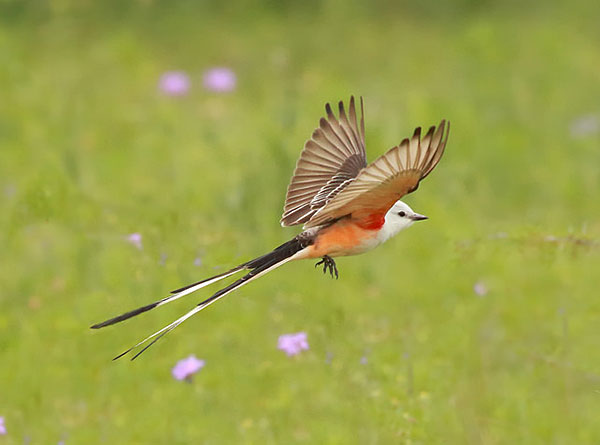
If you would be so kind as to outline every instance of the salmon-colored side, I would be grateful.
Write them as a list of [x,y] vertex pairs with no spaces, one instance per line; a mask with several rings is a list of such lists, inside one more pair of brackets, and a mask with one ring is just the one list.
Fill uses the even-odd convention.
[[378,230],[382,228],[385,222],[385,212],[380,213],[376,213],[372,214],[365,218],[362,218],[355,223],[362,228],[368,230]]
[[384,217],[374,217],[373,219],[357,221],[351,219],[341,220],[332,225],[321,230],[318,234],[313,244],[303,251],[302,258],[320,258],[326,255],[333,256],[341,256],[357,254],[368,250],[378,243],[376,236],[385,221]]

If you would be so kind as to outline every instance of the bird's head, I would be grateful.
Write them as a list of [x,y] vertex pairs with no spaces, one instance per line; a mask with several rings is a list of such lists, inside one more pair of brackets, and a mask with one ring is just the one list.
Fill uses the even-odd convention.
[[402,230],[411,226],[414,222],[428,219],[428,217],[415,212],[405,203],[399,200],[388,210],[385,216],[385,224],[388,237],[386,238],[393,236]]

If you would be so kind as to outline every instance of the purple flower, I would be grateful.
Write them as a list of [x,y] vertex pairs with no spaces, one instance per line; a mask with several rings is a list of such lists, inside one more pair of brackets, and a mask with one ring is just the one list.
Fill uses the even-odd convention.
[[197,358],[193,354],[188,357],[177,362],[175,366],[173,367],[172,372],[173,377],[178,380],[186,380],[191,381],[191,377],[201,369],[205,366],[205,361]]
[[163,74],[160,79],[159,83],[159,87],[162,92],[170,96],[182,96],[187,94],[189,90],[190,86],[190,80],[188,76],[185,72],[179,71],[171,71]]
[[0,435],[6,435],[7,433],[7,432],[4,421],[5,421],[4,417],[2,416],[0,416]]
[[582,138],[596,134],[600,131],[600,114],[588,114],[579,117],[573,120],[570,125],[570,130],[572,138]]
[[162,252],[160,255],[159,262],[160,265],[165,265],[167,260],[168,256],[166,253]]
[[287,334],[281,335],[278,340],[278,349],[283,350],[289,356],[297,355],[303,350],[308,350],[309,346],[307,340],[307,334],[304,332],[297,332],[299,333]]
[[7,198],[11,198],[15,196],[16,192],[16,188],[13,184],[9,184],[4,187],[4,194]]
[[142,235],[139,233],[131,233],[133,234],[127,235],[126,240],[137,248],[141,250],[143,248],[142,243]]
[[486,296],[488,292],[488,289],[486,285],[481,281],[479,281],[475,283],[473,287],[473,292],[474,290],[475,294],[481,297]]
[[205,89],[215,92],[229,92],[235,89],[237,81],[236,75],[231,69],[223,67],[216,67],[205,71],[203,78],[203,85]]

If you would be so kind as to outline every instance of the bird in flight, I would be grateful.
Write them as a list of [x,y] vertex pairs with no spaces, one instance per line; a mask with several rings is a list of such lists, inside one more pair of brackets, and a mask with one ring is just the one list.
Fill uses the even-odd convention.
[[281,226],[303,225],[303,231],[291,240],[269,252],[223,273],[175,290],[167,297],[92,326],[97,329],[123,321],[178,299],[216,282],[243,271],[245,275],[221,289],[170,324],[149,336],[115,358],[115,360],[145,345],[132,357],[132,361],[162,337],[194,315],[228,294],[290,261],[305,259],[321,259],[316,265],[337,278],[338,272],[334,257],[361,254],[376,247],[417,221],[426,220],[426,216],[416,213],[405,203],[400,200],[403,196],[416,190],[421,182],[437,165],[444,151],[449,133],[450,124],[444,120],[436,127],[432,125],[423,137],[420,127],[415,130],[411,138],[407,138],[368,165],[366,158],[363,102],[360,98],[360,122],[358,121],[355,100],[351,96],[347,113],[341,100],[337,117],[327,103],[326,116],[320,119],[319,126],[305,144],[288,187]]

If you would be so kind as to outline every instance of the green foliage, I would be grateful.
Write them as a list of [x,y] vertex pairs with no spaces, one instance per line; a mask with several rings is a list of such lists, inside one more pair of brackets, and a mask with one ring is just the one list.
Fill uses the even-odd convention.
[[[579,117],[600,114],[598,2],[481,3],[472,1],[403,3],[323,2],[225,2],[219,6],[190,2],[75,2],[58,0],[34,3],[4,1],[0,30],[0,239],[4,250],[0,260],[0,411],[8,431],[0,443],[188,443],[247,443],[564,444],[600,443],[600,382],[598,270],[600,266],[599,133],[573,134],[571,128]],[[430,218],[365,256],[339,259],[340,281],[324,278],[309,262],[290,264],[193,318],[135,362],[110,362],[111,356],[177,317],[209,293],[197,294],[114,328],[90,332],[90,324],[161,297],[172,289],[252,258],[292,237],[298,231],[278,227],[286,185],[303,144],[322,114],[324,101],[346,100],[352,94],[365,96],[368,154],[372,160],[420,126],[430,126],[447,117],[453,123],[446,155],[437,169],[407,201]],[[202,89],[202,71],[214,65],[229,66],[238,75],[238,88],[231,94],[210,93]],[[192,88],[186,97],[168,98],[156,89],[161,73],[178,68],[191,74]],[[193,353],[207,362],[192,384],[175,381],[169,373],[176,360]],[[311,350],[291,359],[275,348],[279,334],[306,330]],[[143,251],[124,241],[132,231],[143,234]],[[489,291],[478,297],[473,288],[480,281]]]

